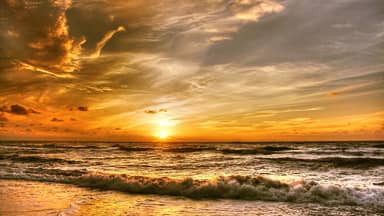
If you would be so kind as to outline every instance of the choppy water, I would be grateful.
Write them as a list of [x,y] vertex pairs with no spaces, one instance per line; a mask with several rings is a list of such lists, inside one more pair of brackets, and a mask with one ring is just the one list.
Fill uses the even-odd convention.
[[[384,142],[254,143],[123,143],[67,142],[0,142],[0,190],[0,198],[7,207],[0,208],[0,214],[5,212],[11,215],[25,215],[11,209],[17,209],[17,202],[13,202],[9,196],[22,193],[25,200],[33,200],[37,197],[28,197],[28,193],[23,192],[26,187],[33,191],[35,187],[55,188],[57,196],[69,197],[67,207],[57,207],[58,211],[66,215],[92,215],[91,212],[106,212],[110,215],[149,213],[158,214],[203,214],[218,215],[235,213],[256,215],[260,214],[295,215],[299,214],[310,215],[362,215],[366,214],[379,215],[384,214]],[[152,213],[160,207],[161,212]],[[68,187],[76,192],[68,192]],[[132,203],[140,203],[132,208]],[[171,213],[164,213],[164,208]]]

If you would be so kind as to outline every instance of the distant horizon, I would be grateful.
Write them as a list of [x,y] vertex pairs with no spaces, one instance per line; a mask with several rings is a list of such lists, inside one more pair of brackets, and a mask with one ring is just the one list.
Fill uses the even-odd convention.
[[141,140],[93,140],[81,139],[77,140],[73,139],[2,139],[0,142],[24,142],[22,141],[29,142],[85,142],[99,142],[112,143],[117,142],[128,143],[132,142],[137,143],[225,143],[264,143],[274,143],[279,142],[283,143],[300,142],[304,143],[305,142],[320,142],[318,143],[325,142],[384,142],[384,140],[377,139],[365,140],[308,140],[244,140],[240,141],[236,140],[189,140],[182,141],[172,140],[147,140],[149,141]]

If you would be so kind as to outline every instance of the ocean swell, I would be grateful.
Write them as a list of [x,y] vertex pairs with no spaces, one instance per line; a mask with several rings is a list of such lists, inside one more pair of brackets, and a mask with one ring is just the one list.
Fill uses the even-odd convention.
[[79,163],[78,161],[62,159],[60,158],[51,158],[36,156],[27,156],[15,154],[11,154],[13,155],[0,155],[0,160],[9,160],[17,162],[26,163],[65,163],[72,164]]
[[313,181],[302,181],[289,184],[260,176],[221,176],[205,180],[199,180],[190,178],[180,179],[174,179],[165,177],[161,178],[154,178],[142,176],[112,175],[110,174],[93,173],[79,176],[44,177],[40,179],[35,175],[32,179],[27,176],[0,176],[0,178],[9,179],[20,179],[46,181],[70,184],[90,188],[105,190],[111,190],[129,193],[140,194],[152,194],[174,196],[181,196],[196,199],[230,199],[255,200],[285,202],[306,203],[310,202],[327,204],[360,205],[365,205],[379,207],[384,207],[384,190],[378,187],[364,188],[356,188],[346,187],[339,185],[323,185]]
[[265,160],[267,160],[282,164],[293,163],[297,166],[300,164],[308,166],[312,165],[325,165],[329,167],[359,169],[364,169],[375,168],[380,166],[384,166],[384,159],[380,158],[358,157],[349,158],[343,157],[328,157],[313,159],[294,158],[288,157],[280,157],[276,158],[269,158]]
[[274,154],[282,151],[293,150],[292,148],[284,146],[266,146],[262,147],[249,149],[248,148],[244,149],[231,149],[233,148],[225,149],[220,149],[219,151],[224,154],[232,154],[245,155],[262,154],[266,155],[270,154]]

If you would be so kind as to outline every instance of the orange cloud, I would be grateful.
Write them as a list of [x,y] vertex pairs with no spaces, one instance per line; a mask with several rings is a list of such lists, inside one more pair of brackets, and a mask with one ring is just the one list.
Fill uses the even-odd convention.
[[163,112],[167,112],[169,110],[165,109],[161,108],[163,109],[155,110],[145,110],[144,113],[149,114],[155,114]]
[[53,122],[61,122],[65,121],[63,120],[55,117],[50,120]]
[[77,109],[80,111],[88,111],[88,107],[84,106],[79,106]]
[[282,5],[272,0],[265,0],[261,1],[255,0],[246,1],[240,0],[241,1],[237,1],[236,0],[237,4],[235,4],[234,9],[236,11],[235,16],[238,19],[248,21],[257,21],[264,15],[268,13],[273,13],[280,12],[285,8]]
[[0,112],[5,112],[16,115],[27,115],[31,113],[34,114],[40,114],[40,112],[36,111],[35,110],[30,108],[28,109],[23,106],[16,104],[14,104],[9,107],[5,106],[0,107]]
[[340,94],[337,92],[330,92],[326,94],[329,96],[336,96]]
[[106,44],[113,36],[115,34],[122,31],[125,31],[125,28],[122,26],[117,27],[119,28],[110,31],[106,33],[102,39],[96,44],[96,48],[94,53],[89,57],[94,58],[96,58],[100,56],[101,51]]
[[[69,0],[63,1],[39,1],[32,4],[27,1],[5,1],[4,7],[6,22],[9,26],[17,26],[17,28],[10,28],[7,34],[12,33],[9,38],[9,43],[11,47],[4,46],[10,56],[15,56],[20,64],[15,65],[19,68],[49,74],[60,78],[60,73],[73,72],[79,68],[79,59],[81,52],[81,45],[86,42],[84,37],[78,38],[74,38],[69,35],[66,14],[67,9],[70,7],[72,2]],[[49,11],[49,17],[47,14]]]

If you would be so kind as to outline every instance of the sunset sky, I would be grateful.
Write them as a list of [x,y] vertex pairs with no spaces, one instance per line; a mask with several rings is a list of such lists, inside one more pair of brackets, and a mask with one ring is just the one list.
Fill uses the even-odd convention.
[[345,140],[365,140],[384,139],[384,0],[198,0],[194,1],[158,0],[135,1],[131,0],[6,0],[0,2],[0,139],[49,139],[151,141],[156,140],[183,141]]

